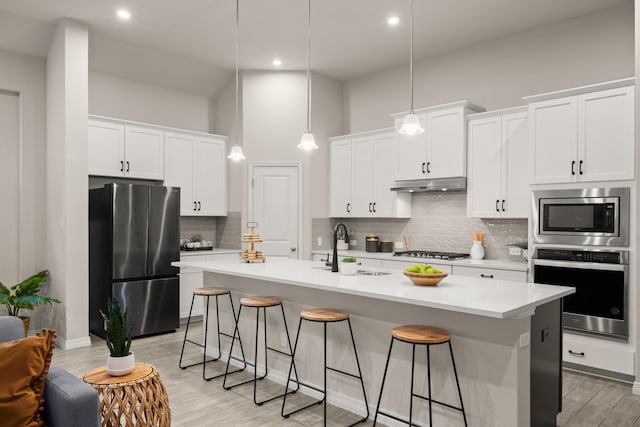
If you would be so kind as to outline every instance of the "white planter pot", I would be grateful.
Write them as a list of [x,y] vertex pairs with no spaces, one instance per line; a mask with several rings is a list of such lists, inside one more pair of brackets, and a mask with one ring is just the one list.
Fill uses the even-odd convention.
[[353,275],[357,274],[358,266],[356,262],[346,263],[341,261],[339,269],[341,274],[346,275]]
[[346,240],[337,240],[337,242],[336,246],[337,250],[348,250],[349,248],[349,244],[344,241]]
[[133,371],[135,365],[135,361],[134,354],[132,351],[128,356],[116,357],[108,356],[106,366],[107,374],[113,376],[121,376],[126,375]]

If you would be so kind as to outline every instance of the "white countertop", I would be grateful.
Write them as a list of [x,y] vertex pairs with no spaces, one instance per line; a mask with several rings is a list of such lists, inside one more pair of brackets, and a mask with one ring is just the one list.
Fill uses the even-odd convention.
[[180,253],[181,258],[184,257],[200,255],[200,256],[205,255],[210,255],[233,254],[240,254],[242,250],[236,249],[230,249],[214,248],[211,250],[202,250],[186,251],[182,250]]
[[[528,265],[524,257],[522,262],[495,260],[484,259],[482,260],[473,260],[469,258],[465,259],[455,260],[425,259],[421,258],[400,256],[393,256],[393,253],[374,252],[370,252],[351,250],[339,250],[338,254],[342,256],[350,256],[358,258],[379,259],[393,261],[402,261],[420,263],[441,264],[446,265],[487,268],[528,272]],[[324,255],[329,254],[330,258],[332,255],[332,250],[313,250],[311,254]]]
[[172,263],[173,266],[198,268],[210,272],[311,288],[399,302],[452,311],[496,318],[520,318],[530,316],[534,313],[536,307],[576,292],[574,288],[513,281],[492,280],[488,281],[473,277],[450,275],[434,287],[416,286],[399,271],[368,268],[363,269],[373,271],[384,271],[392,274],[380,276],[371,276],[363,275],[347,276],[325,270],[324,263],[316,261],[275,259],[262,263],[253,263],[198,261],[184,261]]

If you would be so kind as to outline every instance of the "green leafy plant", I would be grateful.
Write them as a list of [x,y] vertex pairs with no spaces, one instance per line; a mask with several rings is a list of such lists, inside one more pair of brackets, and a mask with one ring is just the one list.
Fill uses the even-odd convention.
[[9,289],[0,282],[0,302],[6,305],[9,316],[18,316],[21,309],[26,309],[31,310],[40,305],[51,303],[61,303],[59,299],[51,298],[46,296],[38,295],[43,284],[47,281],[49,274],[48,270],[43,270],[38,273],[33,275],[21,282],[13,286]]
[[108,300],[108,315],[101,310],[100,313],[103,318],[105,323],[106,339],[107,345],[109,349],[111,357],[121,357],[129,355],[132,339],[132,333],[137,315],[132,321],[127,330],[128,312],[128,308],[123,313],[117,298]]
[[342,261],[344,263],[353,263],[357,262],[357,259],[354,257],[343,258]]
[[191,239],[192,242],[202,242],[203,240],[203,236],[202,238],[201,234],[196,234],[192,236]]

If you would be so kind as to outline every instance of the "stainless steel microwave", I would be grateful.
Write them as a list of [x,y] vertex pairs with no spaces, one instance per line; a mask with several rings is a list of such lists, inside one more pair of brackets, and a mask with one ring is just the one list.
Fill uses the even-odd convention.
[[533,191],[533,239],[534,243],[589,245],[624,247],[629,245],[629,221],[630,191],[629,188],[597,188]]

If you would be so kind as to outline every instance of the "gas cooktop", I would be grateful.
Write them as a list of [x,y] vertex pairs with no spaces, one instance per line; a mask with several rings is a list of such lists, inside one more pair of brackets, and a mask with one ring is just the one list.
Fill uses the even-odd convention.
[[468,258],[470,254],[466,253],[442,252],[431,251],[413,250],[408,251],[394,252],[393,256],[400,256],[420,258],[431,259],[453,260],[458,259]]

